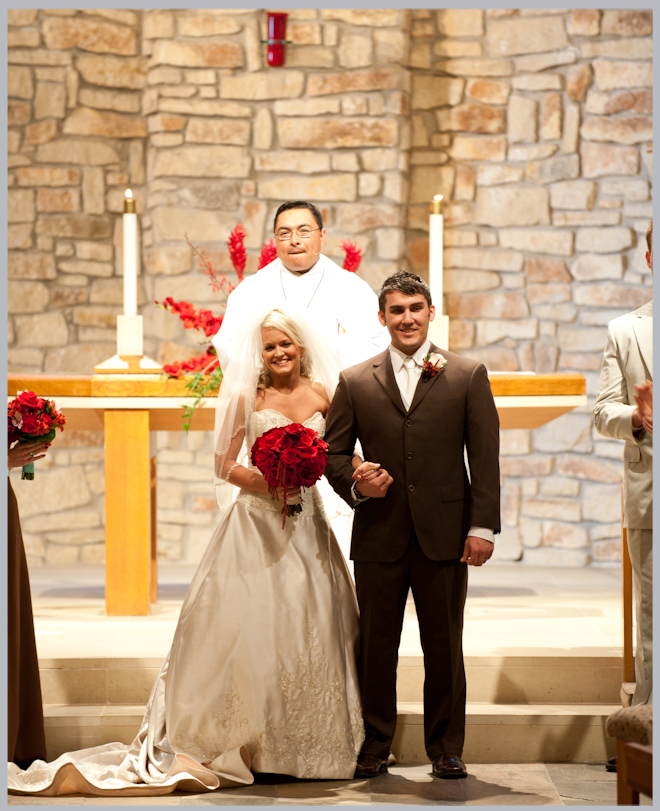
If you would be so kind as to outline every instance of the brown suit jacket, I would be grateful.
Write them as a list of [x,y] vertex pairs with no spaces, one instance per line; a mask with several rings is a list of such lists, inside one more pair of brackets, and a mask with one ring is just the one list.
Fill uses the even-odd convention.
[[[427,381],[420,380],[409,412],[404,409],[388,349],[380,355],[343,371],[327,416],[326,440],[330,447],[325,474],[336,492],[351,505],[352,457],[356,439],[361,442],[365,460],[379,462],[395,479],[384,498],[372,498],[356,506],[350,556],[355,561],[385,562],[398,560],[406,549],[413,525],[423,552],[432,560],[454,560],[461,557],[469,528],[476,525],[500,531],[499,420],[484,365],[442,349],[447,361],[444,371]],[[467,448],[471,483],[463,460]],[[430,351],[441,352],[433,345]]]

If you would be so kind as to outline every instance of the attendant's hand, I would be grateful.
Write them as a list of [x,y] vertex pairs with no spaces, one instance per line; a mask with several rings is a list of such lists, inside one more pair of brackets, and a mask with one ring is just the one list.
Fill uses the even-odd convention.
[[[637,407],[633,415],[633,423],[637,428],[642,427],[651,434],[653,433],[653,386],[652,381],[647,380],[642,384],[635,385],[635,392],[634,396]],[[636,414],[639,420],[634,420]]]
[[468,536],[465,543],[464,552],[460,562],[466,562],[470,565],[479,566],[483,565],[492,555],[494,548],[494,543],[488,541],[479,537],[473,536]]
[[45,454],[51,443],[49,442],[26,442],[24,443],[18,442],[14,447],[8,450],[8,466],[10,469],[24,466],[39,459],[44,458]]
[[386,470],[381,468],[376,471],[376,475],[369,481],[360,481],[356,484],[355,488],[360,495],[375,498],[384,498],[389,487],[392,483],[393,479]]
[[379,468],[381,467],[380,463],[367,462],[365,461],[360,464],[354,471],[352,477],[356,482],[368,482],[373,480],[377,476]]

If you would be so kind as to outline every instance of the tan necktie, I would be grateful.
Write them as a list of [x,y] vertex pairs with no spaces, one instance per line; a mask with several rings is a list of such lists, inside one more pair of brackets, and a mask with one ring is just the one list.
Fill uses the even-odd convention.
[[404,360],[403,366],[402,368],[404,372],[404,384],[402,393],[402,399],[406,410],[409,410],[413,399],[416,387],[418,381],[415,372],[415,366],[413,358],[411,356],[407,356]]

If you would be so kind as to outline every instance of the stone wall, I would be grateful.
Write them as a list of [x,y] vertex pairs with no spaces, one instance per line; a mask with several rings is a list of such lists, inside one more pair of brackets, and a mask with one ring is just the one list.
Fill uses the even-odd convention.
[[650,300],[652,279],[646,266],[644,233],[652,212],[647,144],[652,138],[651,102],[651,11],[529,10],[413,10],[411,28],[412,121],[407,246],[412,267],[422,272],[428,264],[428,201],[438,190],[446,196],[445,267],[446,311],[450,318],[450,348],[483,361],[492,370],[583,373],[586,378],[590,405],[538,429],[502,432],[503,530],[497,553],[539,563],[602,561],[620,559],[620,519],[621,443],[605,441],[593,429],[591,413],[609,320]]
[[[271,70],[263,64],[264,13],[251,10],[113,11],[9,11],[9,371],[85,374],[115,352],[115,320],[122,302],[121,204],[125,187],[133,188],[141,217],[143,269],[139,294],[147,354],[165,363],[192,354],[197,337],[152,302],[169,295],[221,310],[185,238],[204,249],[217,267],[232,274],[225,243],[231,227],[241,221],[247,232],[248,272],[253,272],[279,202],[292,197],[310,198],[320,205],[328,228],[327,253],[341,262],[340,240],[353,238],[365,251],[360,273],[375,289],[389,272],[403,265],[426,273],[428,258],[428,200],[439,191],[446,195],[445,308],[451,318],[450,349],[484,360],[490,369],[583,372],[593,402],[607,320],[650,299],[650,280],[643,258],[643,233],[651,213],[649,157],[645,145],[651,138],[651,12],[625,11],[299,10],[289,13],[287,66]],[[497,555],[506,559],[580,564],[618,558],[620,445],[595,436],[588,407],[534,431],[503,431],[504,529]],[[37,482],[16,484],[31,563],[100,560],[103,554],[103,496],[102,435],[65,432],[39,468]],[[210,435],[159,434],[159,555],[197,561],[215,523]]]

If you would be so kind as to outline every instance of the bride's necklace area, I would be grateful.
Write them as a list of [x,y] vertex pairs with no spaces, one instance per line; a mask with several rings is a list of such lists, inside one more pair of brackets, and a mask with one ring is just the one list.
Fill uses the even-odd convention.
[[[308,309],[317,292],[323,280],[325,272],[325,266],[322,271],[321,276],[317,285],[313,292],[311,297],[305,306]],[[288,299],[284,285],[283,280],[283,268],[280,268],[280,277],[281,285],[285,301]]]

